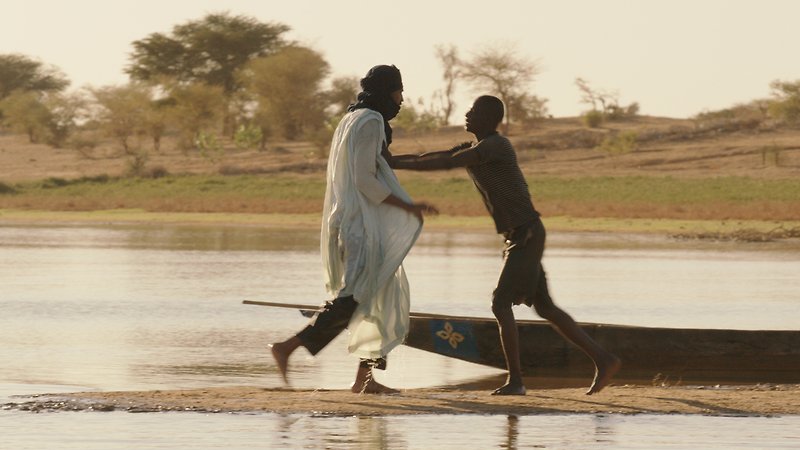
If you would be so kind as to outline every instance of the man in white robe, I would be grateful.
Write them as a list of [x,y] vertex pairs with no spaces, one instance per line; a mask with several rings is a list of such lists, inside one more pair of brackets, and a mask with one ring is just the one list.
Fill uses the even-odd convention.
[[327,171],[327,186],[322,219],[321,246],[327,291],[337,298],[326,303],[310,323],[296,335],[283,342],[271,345],[272,353],[282,375],[286,380],[289,356],[301,345],[315,355],[347,327],[350,333],[349,352],[361,359],[352,391],[362,393],[390,393],[395,391],[375,381],[372,372],[373,368],[385,368],[385,356],[405,339],[409,326],[410,296],[409,287],[402,263],[421,231],[423,214],[439,212],[433,207],[423,203],[414,204],[402,187],[383,155],[391,141],[391,127],[387,124],[398,112],[403,100],[401,74],[395,66],[374,66],[361,81],[362,92],[338,125],[332,140]]

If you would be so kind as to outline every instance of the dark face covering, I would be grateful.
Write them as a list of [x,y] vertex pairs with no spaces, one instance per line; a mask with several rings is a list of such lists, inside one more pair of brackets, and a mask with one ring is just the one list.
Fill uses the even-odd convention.
[[349,106],[347,111],[352,111],[363,108],[367,108],[379,112],[382,116],[384,120],[384,125],[387,141],[387,146],[392,142],[392,130],[388,122],[392,119],[399,113],[400,107],[391,97],[391,93],[403,89],[402,81],[400,71],[395,66],[379,65],[370,69],[364,78],[360,80],[362,91],[358,95],[356,103]]

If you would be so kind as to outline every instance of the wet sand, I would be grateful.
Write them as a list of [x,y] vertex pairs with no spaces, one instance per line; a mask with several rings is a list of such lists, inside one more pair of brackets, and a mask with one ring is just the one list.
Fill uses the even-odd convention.
[[751,416],[800,415],[800,385],[710,386],[681,386],[663,387],[624,385],[607,387],[603,392],[590,396],[584,394],[585,388],[566,388],[530,390],[526,396],[492,396],[484,390],[442,389],[432,388],[403,390],[399,394],[387,395],[354,394],[346,390],[312,390],[270,389],[248,386],[177,390],[86,392],[42,396],[2,405],[2,409],[37,411],[117,411],[140,412],[183,411],[226,413],[246,413],[263,412],[287,414],[382,416],[424,414],[490,414],[513,415],[556,414],[684,414]]

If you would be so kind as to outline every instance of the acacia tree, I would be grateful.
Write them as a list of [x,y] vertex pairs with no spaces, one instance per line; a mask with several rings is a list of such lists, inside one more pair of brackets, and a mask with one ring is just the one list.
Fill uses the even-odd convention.
[[178,144],[179,148],[184,151],[192,149],[206,150],[216,142],[215,133],[219,128],[220,123],[226,104],[226,100],[222,88],[218,86],[211,86],[200,83],[176,85],[170,88],[170,94],[167,113],[169,122],[176,126],[179,135]]
[[[492,47],[486,47],[474,53],[471,58],[460,63],[461,77],[471,84],[477,90],[495,93],[507,106],[513,98],[518,98],[527,93],[536,76],[540,73],[539,63],[519,55],[514,46],[504,45],[499,45]],[[512,118],[509,110],[505,113],[505,131],[507,131]]]
[[[593,123],[601,122],[606,119],[614,120],[637,115],[639,110],[639,106],[637,102],[632,103],[626,107],[622,107],[619,103],[619,92],[615,90],[606,90],[593,88],[589,86],[589,82],[580,77],[575,79],[575,83],[581,93],[581,102],[591,106],[592,109],[584,115],[588,122]],[[601,109],[596,108],[599,102]]]
[[438,95],[442,103],[441,120],[443,125],[448,125],[450,118],[454,109],[455,103],[453,98],[456,84],[461,74],[462,64],[459,58],[457,48],[452,44],[446,45],[439,45],[435,47],[436,56],[442,66],[443,71],[442,76],[445,85]]
[[258,105],[255,117],[262,129],[262,136],[278,132],[288,139],[295,139],[322,126],[325,118],[324,113],[326,107],[325,94],[320,85],[329,73],[329,65],[317,51],[301,46],[289,46],[273,55],[252,61],[241,73],[241,77],[256,100]]
[[79,121],[85,117],[86,104],[86,100],[84,96],[81,92],[73,92],[64,94],[60,93],[46,94],[44,99],[45,105],[50,112],[50,119],[47,124],[48,128],[48,144],[58,148],[63,146],[76,128]]
[[122,86],[109,86],[90,90],[97,108],[95,119],[106,133],[117,140],[126,154],[131,154],[130,138],[139,135],[146,134],[146,118],[152,102],[150,89],[140,84],[130,84]]
[[252,59],[265,56],[274,52],[285,44],[281,36],[290,29],[287,25],[262,23],[253,18],[245,16],[232,16],[227,13],[208,14],[202,19],[175,26],[170,35],[154,33],[143,39],[132,42],[134,50],[130,57],[131,63],[125,70],[133,79],[145,81],[156,79],[160,76],[167,76],[182,82],[199,82],[222,87],[226,94],[230,94],[240,87],[234,73]]
[[47,66],[40,62],[20,54],[0,54],[0,101],[15,91],[50,92],[60,92],[70,84],[67,79],[55,66]]
[[0,110],[3,114],[3,124],[7,126],[12,130],[18,133],[23,133],[27,135],[29,142],[34,143],[46,140],[47,125],[51,119],[51,113],[43,101],[41,94],[37,92],[17,90],[10,94],[0,101]]
[[[130,65],[124,70],[130,75],[131,79],[158,83],[164,77],[182,83],[198,83],[220,87],[227,100],[231,101],[233,94],[242,87],[235,73],[253,59],[270,55],[287,44],[282,35],[289,30],[288,26],[277,23],[263,23],[251,17],[241,15],[233,16],[227,13],[208,14],[202,19],[175,26],[170,34],[154,33],[143,39],[132,42],[134,49],[130,57]],[[225,118],[226,133],[234,129],[233,118],[229,116]]]
[[31,143],[43,142],[56,147],[61,147],[75,128],[78,118],[82,115],[85,104],[83,98],[78,94],[41,93],[41,92],[17,90],[0,101],[0,111],[3,111],[3,123],[17,132],[26,134]]

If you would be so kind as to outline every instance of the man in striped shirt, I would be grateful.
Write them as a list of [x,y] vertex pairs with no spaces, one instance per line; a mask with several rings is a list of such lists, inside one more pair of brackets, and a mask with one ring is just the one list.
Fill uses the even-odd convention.
[[495,223],[496,231],[505,237],[504,266],[492,298],[492,311],[497,320],[508,371],[507,383],[495,390],[492,395],[523,395],[527,392],[522,379],[519,354],[519,339],[512,306],[523,303],[534,308],[537,314],[548,321],[566,338],[587,354],[595,363],[595,378],[586,393],[590,395],[603,389],[621,366],[620,360],[597,344],[589,335],[584,332],[568,314],[554,304],[548,292],[546,276],[541,263],[545,242],[545,230],[531,199],[527,183],[518,164],[515,152],[509,140],[497,132],[497,126],[501,123],[504,113],[503,102],[492,96],[480,96],[466,115],[466,130],[474,134],[478,141],[475,145],[463,144],[448,150],[417,155],[389,156],[390,166],[396,169],[423,170],[441,170],[464,167],[471,177]]

